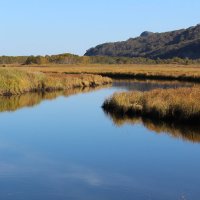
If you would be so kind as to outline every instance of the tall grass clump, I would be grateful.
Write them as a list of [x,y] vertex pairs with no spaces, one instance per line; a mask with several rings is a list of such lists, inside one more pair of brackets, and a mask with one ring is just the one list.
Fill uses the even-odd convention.
[[14,69],[0,69],[0,95],[6,95],[19,94],[23,93],[36,89],[41,89],[43,86],[43,82],[45,78],[45,75],[41,73],[37,72],[33,73]]
[[104,77],[97,75],[73,75],[67,74],[69,75],[59,73],[57,74],[46,73],[38,72],[31,72],[26,70],[11,69],[13,68],[6,69],[2,68],[1,70],[0,68],[0,95],[7,96],[20,94],[33,91],[45,91],[62,90],[69,89],[77,87],[86,87],[97,86],[107,84],[112,82],[113,81],[109,78]]
[[134,115],[151,118],[158,119],[170,120],[178,122],[195,123],[200,123],[200,87],[193,87],[191,88],[165,89],[156,89],[151,91],[145,92],[138,92],[140,91],[132,92],[128,92],[116,93],[110,98],[105,101],[103,105],[103,108],[108,111],[120,115]]

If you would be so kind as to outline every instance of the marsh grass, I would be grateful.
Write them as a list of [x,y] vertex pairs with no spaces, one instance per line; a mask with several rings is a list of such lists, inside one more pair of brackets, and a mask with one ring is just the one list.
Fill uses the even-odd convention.
[[104,77],[97,75],[83,75],[81,74],[77,75],[73,75],[67,74],[69,75],[62,74],[44,73],[36,71],[35,72],[28,70],[22,70],[10,68],[1,68],[0,71],[0,95],[8,96],[22,94],[27,92],[40,91],[44,92],[45,91],[64,90],[77,87],[92,87],[107,84],[112,82],[113,81],[109,78]]
[[198,124],[200,121],[200,87],[192,87],[190,88],[164,89],[156,89],[151,91],[145,92],[141,92],[137,91],[133,92],[129,92],[115,93],[112,97],[108,99],[104,102],[103,107],[107,111],[115,113],[119,115],[139,116],[156,119],[160,119],[169,121],[180,122],[184,122],[190,124]]
[[131,79],[135,78],[143,80],[145,79],[156,80],[176,80],[183,81],[200,82],[200,65],[189,65],[171,64],[153,65],[137,64],[139,65],[134,64],[130,65],[130,64],[124,65],[126,64],[105,65],[107,64],[81,65],[56,65],[50,64],[42,66],[41,65],[25,66],[19,68],[27,70],[27,68],[33,71],[52,72],[57,72],[69,74],[78,74],[82,73],[95,74],[117,79],[118,78]]

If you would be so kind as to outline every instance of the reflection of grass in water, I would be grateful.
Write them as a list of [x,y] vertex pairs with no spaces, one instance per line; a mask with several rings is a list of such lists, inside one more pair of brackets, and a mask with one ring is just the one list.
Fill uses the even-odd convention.
[[44,99],[48,100],[56,98],[59,93],[61,93],[62,92],[57,93],[51,92],[53,93],[49,92],[51,93],[31,93],[20,95],[13,96],[7,97],[4,96],[0,97],[0,112],[9,111],[14,111],[20,108],[25,107],[31,107],[38,104]]
[[142,117],[132,117],[125,115],[118,115],[111,112],[104,112],[111,118],[115,125],[120,126],[124,125],[125,124],[133,124],[131,125],[141,124],[145,126],[148,129],[157,133],[166,133],[171,136],[175,138],[179,138],[184,140],[196,143],[200,143],[200,127],[198,126],[193,126],[182,124],[177,124],[170,122],[155,120],[149,119]]
[[21,108],[26,107],[32,107],[39,104],[40,103],[44,100],[52,100],[56,98],[61,95],[66,97],[72,95],[79,93],[85,93],[100,89],[103,87],[98,86],[100,87],[90,88],[92,87],[78,88],[70,89],[62,91],[53,92],[37,93],[27,93],[22,95],[6,96],[1,96],[0,99],[0,112],[10,111],[14,111]]
[[137,79],[113,79],[117,82],[128,83],[137,83],[146,84],[144,83],[148,84],[163,85],[175,85],[180,86],[178,85],[184,86],[188,86],[199,85],[199,83],[191,82],[184,81],[186,82],[175,80],[151,80],[147,79],[143,80]]
[[115,81],[113,83],[114,86],[123,87],[121,88],[129,89],[129,88],[140,91],[148,91],[153,89],[157,89],[161,88],[166,89],[175,88],[188,87],[197,86],[200,84],[198,83],[187,82],[179,81],[169,81],[165,80],[161,81],[157,80],[146,80],[128,79],[115,79]]

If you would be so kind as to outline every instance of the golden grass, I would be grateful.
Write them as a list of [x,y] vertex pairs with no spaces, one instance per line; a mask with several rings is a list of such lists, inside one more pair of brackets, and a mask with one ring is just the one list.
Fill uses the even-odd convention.
[[82,65],[84,64],[76,65],[61,65],[50,64],[42,66],[41,65],[21,66],[17,66],[13,68],[20,68],[25,70],[29,69],[32,71],[48,72],[71,73],[78,73],[78,74],[82,73],[97,74],[114,78],[132,78],[145,79],[166,80],[176,80],[191,81],[195,81],[200,82],[200,65],[187,65],[173,64],[151,65],[137,64],[128,65],[121,64],[123,65],[112,65],[98,64],[90,65],[92,64]]
[[104,77],[97,75],[82,74],[78,75],[72,75],[47,73],[45,74],[41,72],[37,71],[26,70],[17,69],[9,68],[1,68],[0,71],[0,95],[14,95],[21,94],[26,92],[35,91],[39,91],[60,90],[64,90],[77,87],[84,87],[97,86],[107,84],[112,82],[113,81],[109,78]]
[[171,120],[178,122],[195,123],[200,123],[200,87],[193,87],[191,88],[165,89],[156,89],[151,91],[145,92],[138,92],[140,91],[132,92],[128,92],[116,93],[110,98],[105,101],[102,108],[111,112],[123,115],[135,115],[158,119]]

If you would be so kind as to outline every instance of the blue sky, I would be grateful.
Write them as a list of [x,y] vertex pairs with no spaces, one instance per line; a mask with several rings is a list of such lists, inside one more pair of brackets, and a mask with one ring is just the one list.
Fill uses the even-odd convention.
[[36,55],[55,54],[67,52],[83,55],[87,49],[100,43],[125,40],[131,37],[139,36],[141,32],[146,30],[156,32],[160,32],[189,27],[200,23],[200,0],[194,0],[187,1],[179,0],[169,0],[165,1],[157,0],[102,0],[98,1],[90,0],[0,0],[0,55]]

